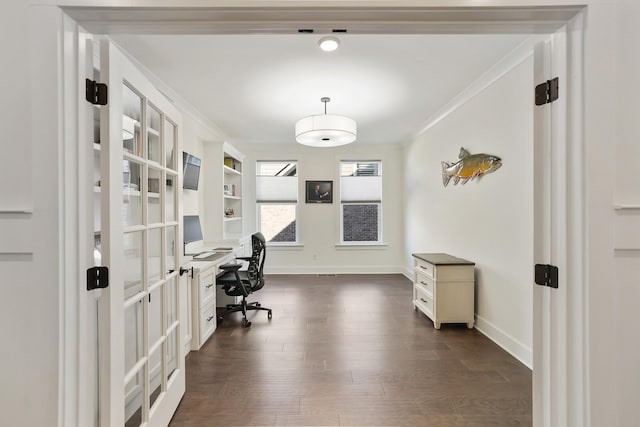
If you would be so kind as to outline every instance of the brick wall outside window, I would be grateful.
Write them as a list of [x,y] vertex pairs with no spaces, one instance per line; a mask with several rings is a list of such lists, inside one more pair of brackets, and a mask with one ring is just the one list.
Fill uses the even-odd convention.
[[364,205],[354,204],[343,204],[343,238],[344,242],[351,241],[373,242],[378,241],[378,221],[379,205],[375,204],[368,204]]

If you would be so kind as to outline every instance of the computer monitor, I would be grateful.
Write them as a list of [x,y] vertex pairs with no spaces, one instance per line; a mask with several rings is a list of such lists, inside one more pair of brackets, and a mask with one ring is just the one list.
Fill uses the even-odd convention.
[[186,250],[186,245],[189,243],[203,240],[203,236],[201,227],[199,217],[198,215],[184,215],[183,219],[184,243],[184,247]]
[[200,171],[201,161],[200,159],[188,153],[183,152],[183,188],[185,189],[198,190],[199,178]]

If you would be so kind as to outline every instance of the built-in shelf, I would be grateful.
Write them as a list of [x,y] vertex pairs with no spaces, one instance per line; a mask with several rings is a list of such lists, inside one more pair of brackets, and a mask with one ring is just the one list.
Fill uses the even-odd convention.
[[[142,195],[141,191],[128,188],[123,188],[123,196],[129,196],[138,197]],[[147,194],[149,198],[159,199],[161,194],[152,192],[148,192]],[[94,186],[94,193],[101,193],[101,187],[99,186]]]
[[223,169],[225,173],[241,175],[241,172],[237,170],[231,168],[227,166],[223,166]]
[[99,143],[95,143],[94,141],[93,145],[93,149],[97,151],[100,151],[101,149],[101,145]]
[[226,222],[231,221],[237,221],[242,219],[242,217],[232,217],[230,218],[224,217],[224,221]]
[[147,128],[147,133],[156,136],[160,137],[160,132],[158,130],[151,128]]
[[126,160],[131,160],[137,163],[142,163],[145,161],[142,157],[130,152],[126,149],[124,149],[123,154],[123,158]]
[[224,198],[227,199],[241,200],[242,198],[239,196],[224,195]]
[[123,196],[141,196],[141,192],[139,190],[135,190],[130,188],[123,188]]

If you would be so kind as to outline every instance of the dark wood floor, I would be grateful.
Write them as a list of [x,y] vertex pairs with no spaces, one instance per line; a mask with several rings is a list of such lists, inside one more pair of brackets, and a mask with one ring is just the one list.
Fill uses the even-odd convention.
[[251,328],[242,328],[238,313],[226,319],[199,352],[191,352],[186,361],[187,390],[170,426],[396,426],[508,426],[531,425],[531,371],[477,331],[468,329],[463,325],[443,325],[442,330],[435,330],[430,320],[414,310],[411,301],[411,282],[399,275],[342,275],[335,277],[270,275],[264,289],[250,298],[273,309],[273,320],[267,321],[267,312],[250,312]]

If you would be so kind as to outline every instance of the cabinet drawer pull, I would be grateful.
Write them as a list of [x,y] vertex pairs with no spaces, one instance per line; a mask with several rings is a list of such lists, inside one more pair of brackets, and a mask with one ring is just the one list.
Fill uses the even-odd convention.
[[423,282],[425,281],[420,281],[421,284],[427,286],[428,286],[428,283]]
[[427,270],[427,267],[420,265],[419,267],[425,270]]
[[207,285],[206,284],[205,288],[208,289],[212,287],[213,286],[215,285],[212,283]]
[[213,315],[211,316],[210,316],[205,320],[208,322],[210,322],[215,316]]
[[425,303],[428,303],[428,301],[424,300],[426,299],[420,298],[421,301]]

